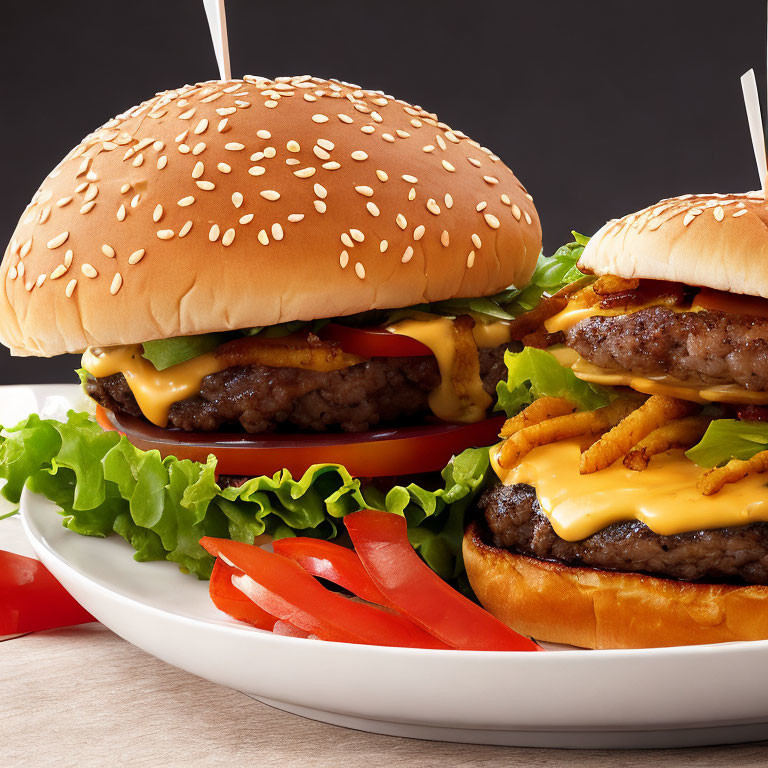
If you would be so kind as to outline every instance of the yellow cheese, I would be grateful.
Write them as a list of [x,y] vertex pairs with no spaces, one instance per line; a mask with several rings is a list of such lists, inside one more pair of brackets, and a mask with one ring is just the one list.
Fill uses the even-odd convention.
[[142,350],[140,344],[99,350],[98,354],[89,348],[82,357],[82,367],[94,377],[100,378],[120,373],[124,375],[141,411],[149,421],[164,428],[167,424],[169,409],[173,403],[197,394],[203,377],[229,367],[211,354],[205,354],[161,371],[156,370],[152,364],[141,356]]
[[712,402],[742,404],[768,404],[768,392],[755,392],[735,384],[708,386],[703,386],[697,383],[683,381],[667,375],[645,377],[636,375],[626,371],[605,369],[592,364],[583,358],[575,351],[567,348],[549,350],[563,366],[570,367],[578,378],[589,382],[606,386],[626,386],[648,395],[659,394],[704,404]]
[[744,525],[756,521],[768,522],[768,492],[765,475],[753,475],[725,486],[719,493],[704,497],[695,485],[703,470],[685,457],[682,451],[671,451],[654,457],[646,470],[638,472],[627,469],[620,460],[606,469],[587,475],[579,474],[580,445],[577,439],[534,448],[516,468],[505,470],[498,463],[498,447],[491,450],[492,466],[505,485],[524,483],[534,487],[541,507],[559,537],[568,541],[580,541],[614,523],[638,519],[659,535],[670,535],[692,531]]
[[414,319],[403,320],[389,327],[389,331],[418,340],[432,351],[437,361],[441,377],[441,384],[429,394],[429,404],[432,411],[438,418],[449,422],[472,423],[482,420],[492,402],[491,397],[485,392],[479,374],[469,385],[469,406],[465,399],[459,397],[455,387],[452,374],[456,355],[455,336],[452,318],[424,315]]

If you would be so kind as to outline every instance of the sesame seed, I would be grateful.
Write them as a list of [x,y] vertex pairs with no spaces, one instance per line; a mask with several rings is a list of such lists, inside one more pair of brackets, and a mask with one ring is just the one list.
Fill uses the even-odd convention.
[[313,146],[313,152],[319,159],[324,160],[329,160],[331,156],[327,151],[318,146]]
[[144,160],[144,157],[142,153],[140,153],[133,159],[132,163],[132,167],[139,167],[143,164]]
[[512,204],[512,213],[514,217],[517,221],[520,221],[522,214],[521,210],[517,204]]
[[339,120],[345,123],[350,124],[354,122],[353,118],[345,114],[338,114],[337,116]]
[[239,208],[242,206],[244,199],[242,193],[238,192],[234,192],[231,199],[234,207]]
[[739,217],[746,214],[748,210],[744,209],[742,209],[735,212],[732,217],[734,218]]
[[240,151],[245,149],[245,145],[241,143],[237,142],[230,142],[225,145],[224,149],[231,151]]
[[444,203],[445,201],[446,208],[451,209],[453,206],[453,200],[452,196],[448,193],[446,193],[444,197]]
[[376,175],[378,179],[382,182],[386,182],[389,178],[387,173],[385,171],[381,170],[376,170]]
[[[60,208],[63,207],[72,202],[73,198],[69,196],[58,200],[55,205]],[[47,210],[50,211],[50,207],[48,207]]]
[[403,230],[407,229],[407,221],[403,214],[398,213],[396,219],[396,223],[399,228]]
[[215,183],[208,181],[196,181],[196,185],[201,189],[205,191],[210,191],[215,189]]
[[409,174],[404,174],[401,178],[407,182],[414,184],[418,182],[418,178],[414,176]]
[[249,168],[248,173],[253,176],[259,176],[265,173],[264,167],[256,165]]
[[25,242],[22,246],[20,252],[20,256],[23,260],[26,256],[30,251],[33,243],[33,239],[31,238]]
[[64,244],[67,240],[69,236],[69,231],[64,231],[58,235],[47,242],[47,248],[52,250],[57,248]]
[[[71,265],[73,260],[74,255],[72,249],[65,251],[64,264],[68,269]],[[19,265],[22,266],[24,265]]]
[[340,255],[339,260],[341,268],[346,268],[349,262],[349,254],[347,250],[343,250]]
[[261,129],[256,132],[257,137],[263,139],[269,139],[271,138],[271,134],[268,130],[262,129]]
[[405,263],[409,262],[412,258],[414,254],[414,250],[412,246],[408,246],[405,251],[401,259],[401,263]]
[[163,155],[158,158],[157,163],[157,169],[162,170],[167,166],[168,160],[167,156]]
[[105,244],[101,246],[101,253],[108,258],[115,258],[115,250],[110,245]]
[[70,280],[65,289],[65,295],[67,298],[71,298],[77,285],[77,279]]
[[363,161],[368,158],[368,154],[361,150],[356,150],[351,153],[352,159],[359,161]]
[[450,243],[450,239],[449,234],[447,230],[443,230],[441,234],[441,242],[444,247],[448,247]]
[[500,197],[502,203],[508,206],[511,205],[511,201],[509,197],[506,193],[503,193]]
[[318,139],[316,144],[327,151],[331,151],[336,147],[332,141],[325,139]]
[[162,240],[168,240],[172,239],[175,235],[174,230],[168,229],[164,229],[156,232],[157,237]]
[[448,161],[444,159],[441,162],[443,167],[446,171],[453,172],[456,170],[454,165]]
[[132,208],[137,208],[140,202],[141,198],[141,194],[139,193],[135,195],[134,195],[130,202],[131,209]]
[[227,117],[218,122],[217,131],[220,133],[224,133],[229,130],[229,121]]
[[220,162],[217,164],[217,168],[220,172],[225,173],[230,173],[232,169],[230,165],[226,163]]
[[271,201],[277,201],[281,197],[279,192],[272,190],[261,190],[260,195],[265,199]]
[[444,140],[440,134],[436,135],[436,142],[440,148],[440,149],[444,151],[448,148]]
[[191,149],[190,148],[187,144],[183,143],[178,146],[178,151],[182,154],[186,154],[190,153]]
[[350,229],[350,233],[353,239],[358,242],[363,242],[365,239],[363,232],[358,229]]
[[431,198],[427,201],[426,206],[429,211],[435,215],[439,215],[441,212],[440,207],[434,199],[435,198]]
[[329,170],[336,170],[341,167],[340,163],[334,161],[330,161],[322,164],[322,168]]
[[224,117],[233,114],[237,111],[237,108],[233,106],[229,107],[216,108],[216,113],[220,116]]
[[350,236],[345,232],[340,235],[341,242],[349,248],[354,248],[354,242]]
[[254,218],[254,214],[246,214],[239,219],[239,224],[244,225],[249,224]]
[[475,252],[473,249],[468,255],[466,263],[467,268],[472,268],[473,265],[475,260]]
[[288,222],[295,223],[299,222],[304,219],[304,214],[296,213],[292,214],[290,214],[287,218]]
[[205,169],[204,163],[202,161],[198,161],[194,167],[192,173],[192,178],[197,179],[201,177],[204,173]]
[[425,225],[418,225],[414,230],[413,237],[416,242],[421,239],[425,233]]
[[422,127],[423,125],[422,121],[416,118],[411,118],[410,122],[413,127],[418,128]]
[[163,206],[161,204],[157,204],[153,212],[153,221],[156,223],[162,219],[164,212]]
[[485,175],[484,174],[483,179],[489,184],[494,185],[499,183],[499,181],[496,177]]
[[113,296],[119,291],[123,284],[123,276],[119,272],[115,272],[115,275],[112,279],[112,284],[109,288],[109,291]]
[[717,206],[714,210],[713,214],[715,219],[718,221],[723,221],[724,217],[724,210],[722,206]]
[[284,233],[282,226],[278,223],[274,223],[271,228],[272,235],[273,239],[279,241],[283,239]]
[[382,139],[390,143],[391,143],[395,142],[395,138],[392,134],[388,133],[383,133],[382,135]]
[[220,228],[217,224],[213,224],[210,228],[208,238],[209,236],[209,241],[213,242],[217,241],[220,235]]
[[90,263],[85,263],[81,265],[81,270],[84,275],[89,278],[95,278],[99,275],[97,271]]
[[197,135],[204,133],[207,130],[209,123],[208,119],[202,118],[198,123],[193,132]]
[[487,224],[493,229],[499,229],[500,225],[500,221],[495,215],[488,213],[484,214],[484,218]]
[[128,259],[128,263],[131,265],[134,265],[140,262],[143,258],[145,254],[145,249],[138,249],[131,254]]
[[184,198],[180,199],[176,204],[181,207],[186,207],[192,205],[195,201],[195,196],[185,196]]
[[429,153],[434,151],[435,150],[435,146],[430,144],[431,145],[425,145],[422,149],[424,152]]
[[121,194],[125,194],[130,191],[131,187],[131,183],[126,183],[121,186],[120,190]]
[[192,220],[188,220],[182,227],[179,232],[179,237],[182,238],[186,236],[192,228],[193,224]]
[[316,114],[312,116],[312,121],[318,124],[322,124],[328,122],[329,118],[325,115],[320,114]]
[[303,178],[309,178],[313,176],[316,172],[316,168],[312,167],[307,167],[293,172],[296,177]]
[[321,214],[326,212],[327,206],[325,202],[321,200],[314,200],[313,203],[316,210]]
[[472,234],[471,237],[472,242],[476,249],[480,249],[482,246],[482,242],[480,237],[476,234]]
[[357,276],[361,279],[365,279],[365,269],[361,262],[357,262],[355,265],[355,272]]
[[365,133],[366,134],[373,134],[375,131],[375,127],[371,125],[365,125],[360,128],[361,132]]
[[17,273],[19,278],[23,278],[25,271],[25,264],[22,262],[20,262],[17,267]]
[[276,108],[278,106],[278,102],[275,100],[270,99],[264,102],[264,106],[267,108],[272,109]]
[[313,188],[315,193],[318,198],[323,199],[327,198],[327,189],[322,185],[318,183],[315,183]]
[[524,213],[524,217],[528,225],[532,224],[532,219],[530,215],[526,210]]
[[487,206],[487,202],[485,201],[481,201],[481,202],[477,204],[476,209],[477,212],[482,212]]
[[317,100],[316,97],[311,94],[307,93],[303,94],[304,99],[309,102],[314,102]]
[[387,240],[385,239],[380,242],[380,244],[379,249],[381,253],[383,253],[387,251],[389,245]]
[[286,145],[287,150],[291,152],[300,152],[300,144],[294,140],[289,140]]
[[[61,277],[68,271],[68,267],[62,264],[60,264],[52,271],[50,276],[50,280],[55,280]],[[15,267],[12,267],[9,271],[9,275],[13,280],[15,277]],[[11,276],[11,272],[14,272],[14,276]]]
[[192,108],[178,115],[178,119],[183,120],[187,120],[192,118],[196,112],[196,108]]
[[533,197],[528,193],[526,193],[525,196],[529,201],[533,202]]
[[224,234],[221,241],[223,246],[227,247],[232,244],[235,238],[235,228],[229,228]]
[[355,189],[359,194],[370,197],[375,193],[372,188],[368,186],[360,185],[362,186],[356,186]]
[[266,247],[269,243],[269,238],[266,231],[263,229],[259,231],[257,238],[260,243]]

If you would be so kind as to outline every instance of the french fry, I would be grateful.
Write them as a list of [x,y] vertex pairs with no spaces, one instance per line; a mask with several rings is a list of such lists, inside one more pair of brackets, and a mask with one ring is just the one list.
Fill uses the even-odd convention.
[[700,477],[697,484],[699,489],[703,495],[708,496],[718,493],[726,484],[734,483],[753,473],[762,473],[768,470],[768,451],[763,451],[747,460],[732,459],[724,466],[711,469],[703,473]]
[[696,415],[678,419],[676,419],[654,430],[625,455],[623,462],[626,467],[632,470],[641,471],[646,469],[652,457],[658,454],[663,453],[673,448],[690,448],[700,440],[711,420],[709,416]]
[[612,427],[638,407],[638,400],[632,396],[614,401],[609,405],[592,411],[578,412],[560,416],[524,428],[507,438],[503,444],[499,456],[499,462],[501,466],[508,469],[515,466],[532,450],[537,447],[562,440],[597,433]]
[[604,469],[612,464],[653,431],[673,419],[689,415],[698,406],[689,402],[661,395],[653,395],[593,444],[581,457],[579,470],[581,474],[587,474]]
[[501,437],[509,437],[525,428],[538,424],[546,420],[572,413],[576,410],[576,406],[567,399],[547,396],[536,400],[519,413],[505,422],[499,435]]

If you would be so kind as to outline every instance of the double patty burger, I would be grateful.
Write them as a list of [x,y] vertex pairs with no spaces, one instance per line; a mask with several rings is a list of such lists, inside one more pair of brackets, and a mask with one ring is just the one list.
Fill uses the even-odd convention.
[[499,482],[480,498],[477,518],[465,535],[464,556],[470,581],[483,605],[514,628],[539,639],[593,648],[646,647],[768,638],[768,481],[768,379],[768,209],[761,193],[730,195],[691,195],[667,200],[604,226],[586,245],[578,265],[589,277],[535,309],[541,324],[526,340],[543,364],[553,356],[565,368],[558,391],[544,392],[501,430],[504,442],[491,451]]
[[0,339],[18,356],[84,352],[81,375],[104,428],[124,432],[137,447],[204,462],[210,452],[218,457],[217,474],[239,478],[288,469],[296,475],[316,463],[337,462],[359,477],[381,477],[439,470],[464,447],[492,443],[499,421],[487,418],[497,382],[504,377],[503,353],[512,340],[507,327],[474,310],[478,299],[529,280],[541,248],[541,227],[531,197],[500,158],[418,106],[344,83],[305,76],[203,83],[163,93],[106,123],[75,148],[44,182],[21,218],[0,268]]

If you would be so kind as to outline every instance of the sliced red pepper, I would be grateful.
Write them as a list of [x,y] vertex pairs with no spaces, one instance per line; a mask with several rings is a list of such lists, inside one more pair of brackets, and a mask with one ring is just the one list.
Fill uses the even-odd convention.
[[305,638],[309,637],[309,633],[300,629],[289,622],[279,620],[274,624],[273,633],[277,635],[293,637]]
[[92,622],[96,620],[72,598],[64,588],[40,562],[31,558],[0,550],[0,636],[32,632]]
[[209,594],[214,604],[218,609],[231,617],[261,629],[272,630],[277,619],[257,606],[232,584],[232,577],[239,572],[219,559],[215,563],[209,584]]
[[311,575],[325,579],[340,586],[364,600],[383,606],[391,607],[390,603],[373,581],[363,566],[358,556],[353,550],[324,540],[305,537],[287,537],[273,542],[273,549],[276,553],[295,561]]
[[446,645],[404,617],[374,606],[357,602],[329,591],[294,561],[254,546],[229,540],[205,537],[199,542],[211,554],[223,559],[245,574],[232,576],[232,583],[263,610],[323,640],[393,646],[445,649]]
[[463,650],[517,651],[536,651],[542,649],[531,640],[515,632],[478,605],[469,600],[451,587],[432,571],[419,557],[408,540],[406,519],[398,515],[386,512],[365,510],[347,515],[344,521],[363,565],[381,591],[399,611],[429,632],[451,646]]

